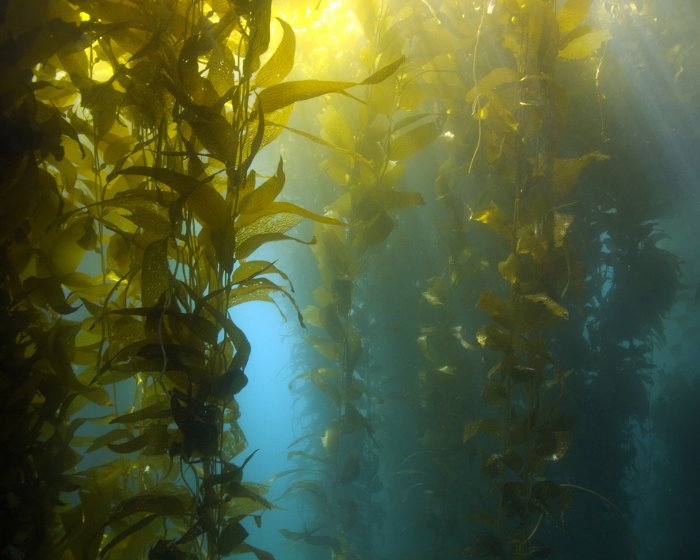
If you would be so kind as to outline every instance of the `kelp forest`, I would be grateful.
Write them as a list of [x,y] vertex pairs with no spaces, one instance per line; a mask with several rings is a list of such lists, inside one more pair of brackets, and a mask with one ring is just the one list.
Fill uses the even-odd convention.
[[0,559],[111,560],[436,560],[440,559],[691,560],[700,552],[700,450],[700,263],[696,247],[700,228],[700,7],[688,0],[0,0]]

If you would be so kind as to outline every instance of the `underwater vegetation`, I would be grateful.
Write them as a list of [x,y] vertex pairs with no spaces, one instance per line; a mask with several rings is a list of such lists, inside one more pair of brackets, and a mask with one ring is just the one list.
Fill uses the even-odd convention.
[[[232,557],[355,560],[451,558],[501,559],[692,558],[695,506],[697,371],[661,365],[670,314],[680,306],[698,306],[691,273],[664,232],[679,189],[658,187],[670,171],[652,157],[640,162],[639,145],[629,141],[631,92],[616,82],[629,66],[624,54],[651,36],[660,52],[633,66],[662,65],[677,105],[698,101],[696,14],[680,19],[682,0],[666,11],[650,3],[602,0],[366,0],[305,2],[274,0],[8,0],[0,3],[0,195],[0,558],[195,560]],[[249,386],[251,343],[236,319],[236,307],[252,301],[268,302],[299,328],[289,388],[296,401],[302,429],[275,478],[262,483],[239,420],[248,413],[236,399]],[[280,533],[289,544],[287,551],[251,544],[253,532],[281,509],[300,511]],[[697,142],[690,112],[674,128],[678,145]],[[290,246],[307,254],[287,268],[268,255]],[[643,540],[638,533],[642,523],[657,523],[667,537]],[[688,523],[671,523],[662,512],[689,511]],[[281,496],[270,496],[269,487],[281,479],[287,485]],[[655,137],[652,148],[674,152]],[[276,413],[262,401],[257,412]],[[687,329],[698,327],[689,311]]]

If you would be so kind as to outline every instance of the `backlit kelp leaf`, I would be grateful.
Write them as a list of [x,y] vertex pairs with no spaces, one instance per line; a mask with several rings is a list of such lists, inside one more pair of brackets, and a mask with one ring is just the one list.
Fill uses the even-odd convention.
[[361,82],[361,85],[377,84],[385,80],[397,71],[400,66],[404,64],[405,60],[403,55],[396,60],[380,69]]
[[495,325],[488,325],[483,327],[482,327],[477,331],[476,340],[480,347],[509,354],[513,352],[513,339],[509,333],[500,328]]
[[507,258],[507,259],[498,263],[498,270],[502,277],[510,283],[515,284],[518,280],[518,257],[514,254],[511,253]]
[[260,68],[260,58],[267,50],[269,46],[270,36],[271,4],[272,0],[259,0],[250,6],[252,10],[251,16],[248,20],[249,24],[252,28],[248,42],[247,50],[244,62],[244,77],[249,77]]
[[261,275],[274,274],[278,275],[288,282],[292,293],[294,290],[291,281],[287,274],[276,266],[273,262],[256,260],[254,261],[246,261],[240,262],[233,275],[232,284],[241,284],[253,279]]
[[196,105],[191,105],[181,113],[182,118],[188,122],[194,131],[197,139],[213,157],[232,166],[237,158],[238,137],[235,130],[224,116],[207,107]]
[[[331,172],[328,167],[333,165],[338,168],[341,164],[337,163],[339,159],[349,164],[354,160],[370,165],[370,162],[362,155],[352,150],[330,142],[320,137],[303,130],[281,124],[267,121],[267,124],[271,127],[278,129],[280,134],[282,130],[287,130],[295,134],[303,137],[315,143],[325,147],[332,151],[336,152],[337,155],[342,157],[330,158],[324,161],[320,168],[327,172],[335,180],[334,176],[335,172]],[[338,184],[344,184],[344,181],[337,180]]]
[[567,431],[539,431],[536,439],[534,450],[538,457],[546,461],[554,462],[560,460],[566,455],[571,443],[571,432]]
[[476,303],[476,307],[487,313],[493,320],[508,328],[518,330],[521,321],[515,317],[513,306],[499,297],[495,292],[486,289],[480,296]]
[[464,428],[462,441],[465,443],[474,437],[478,432],[482,430],[496,437],[499,437],[501,426],[500,422],[496,419],[482,419],[468,423]]
[[406,159],[425,147],[438,137],[442,131],[442,119],[420,125],[402,134],[395,137],[390,141],[388,155],[389,159],[397,161]]
[[[120,170],[113,175],[108,176],[108,180],[112,180],[117,175],[138,175],[148,177],[168,186],[179,194],[187,195],[199,185],[210,182],[215,177],[212,175],[202,180],[165,168],[142,166],[132,166]],[[138,191],[134,191],[135,196],[141,193]]]
[[346,149],[353,149],[355,146],[355,134],[352,127],[343,112],[331,105],[324,108],[324,110],[317,116],[322,128],[321,134],[324,140],[328,142]]
[[[247,448],[248,444],[244,434],[239,425],[234,422],[229,429],[224,431],[221,446],[221,456],[224,461],[230,461],[234,458],[239,455]],[[260,506],[256,506],[252,511],[257,511]]]
[[146,446],[150,438],[150,436],[146,431],[135,438],[133,438],[121,443],[109,443],[108,446],[113,452],[120,454],[125,454],[134,452],[139,450]]
[[130,431],[124,428],[119,428],[106,433],[102,435],[95,438],[87,449],[88,453],[89,452],[99,449],[111,443],[129,436],[130,435]]
[[244,333],[233,321],[227,314],[225,314],[209,305],[206,305],[207,311],[213,315],[219,324],[221,324],[230,340],[232,341],[236,349],[236,353],[230,367],[237,367],[244,370],[249,358],[251,350],[250,343]]
[[163,489],[162,493],[158,493],[157,488],[151,491],[132,496],[122,501],[112,512],[105,524],[105,526],[113,523],[135,513],[141,512],[150,513],[163,516],[180,516],[186,514],[192,499],[186,491],[178,489],[177,493],[172,493]]
[[307,241],[290,236],[278,233],[267,233],[263,234],[253,235],[237,246],[236,253],[236,258],[241,259],[245,259],[246,258],[261,246],[267,243],[277,241],[283,241],[288,240],[307,245],[312,245],[316,242],[314,239]]
[[607,29],[601,29],[592,31],[583,35],[572,39],[559,51],[558,56],[563,59],[576,60],[586,58],[591,56],[607,41],[611,39],[611,32]]
[[361,82],[306,80],[285,82],[274,85],[262,90],[259,95],[260,103],[264,112],[268,113],[302,100],[311,99],[329,93],[337,93],[358,85],[366,85],[379,83],[394,73],[405,59],[402,57],[376,72]]
[[286,82],[274,85],[261,91],[259,95],[260,104],[266,114],[299,101],[315,98],[325,94],[341,92],[358,84],[354,82],[328,81],[314,80],[303,80]]
[[479,80],[475,86],[467,93],[466,98],[467,103],[474,103],[478,97],[496,89],[500,86],[517,82],[521,76],[517,70],[507,67],[501,67],[493,70]]
[[208,62],[208,72],[207,77],[219,96],[230,97],[229,91],[232,86],[232,78],[237,67],[236,59],[231,51],[226,44],[217,42],[213,46]]
[[273,177],[271,177],[253,191],[242,198],[239,205],[238,210],[241,213],[253,214],[261,211],[277,197],[283,189],[285,181],[285,175],[283,169],[283,161],[280,157],[276,173]]
[[470,219],[487,225],[495,231],[502,237],[510,240],[512,236],[512,226],[510,220],[500,207],[491,201],[486,209],[478,213],[472,215]]
[[332,360],[337,360],[342,354],[342,348],[336,343],[332,341],[311,335],[305,337],[305,340],[311,344],[321,356],[325,357]]
[[560,35],[564,35],[568,33],[578,26],[585,18],[588,14],[593,0],[567,0],[561,8],[557,12],[556,18]]
[[255,77],[254,86],[265,88],[276,84],[282,81],[289,73],[293,69],[296,45],[296,40],[294,32],[291,26],[280,17],[276,18],[282,27],[283,31],[283,36],[277,48],[271,57],[260,69]]
[[167,259],[168,239],[166,238],[154,242],[147,246],[143,254],[141,273],[141,299],[144,307],[150,307],[156,304],[163,294],[170,287],[170,272]]
[[261,549],[255,547],[246,543],[241,543],[238,547],[234,554],[238,554],[251,553],[259,560],[275,560],[275,557],[270,553]]
[[245,225],[238,224],[239,228],[237,234],[237,248],[236,255],[239,260],[246,258],[247,254],[243,254],[242,246],[253,237],[266,234],[283,234],[297,225],[302,221],[302,216],[288,213],[279,213],[272,212],[259,215],[258,214],[247,217]]
[[555,301],[550,297],[543,293],[538,294],[532,294],[524,295],[523,298],[528,301],[544,305],[550,313],[559,318],[568,320],[569,314],[568,310]]
[[389,210],[405,209],[424,205],[424,200],[421,194],[417,192],[410,192],[391,190],[390,190],[377,193],[376,199],[381,204],[384,209]]
[[153,521],[160,516],[156,514],[152,514],[147,516],[131,525],[126,529],[116,534],[100,551],[100,559],[106,556],[112,548],[135,533],[148,526]]
[[552,233],[554,241],[556,247],[562,247],[569,229],[574,221],[574,215],[555,212],[553,213],[554,219],[552,227]]
[[167,402],[159,402],[139,409],[133,412],[121,415],[111,420],[110,419],[110,424],[119,423],[127,424],[144,420],[155,419],[169,418],[171,414],[170,404]]

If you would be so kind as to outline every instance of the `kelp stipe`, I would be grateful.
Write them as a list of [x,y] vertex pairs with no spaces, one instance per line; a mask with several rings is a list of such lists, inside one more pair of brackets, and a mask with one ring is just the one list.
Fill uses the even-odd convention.
[[313,331],[307,339],[322,358],[318,367],[300,374],[293,383],[297,390],[308,390],[310,385],[321,391],[312,397],[321,429],[315,434],[307,434],[292,445],[298,449],[303,442],[307,450],[294,449],[289,455],[309,460],[309,477],[291,484],[291,491],[305,491],[310,496],[325,538],[318,539],[297,531],[285,531],[287,538],[319,547],[330,548],[334,557],[371,558],[378,554],[377,543],[381,541],[382,515],[381,506],[375,495],[382,490],[380,454],[381,448],[375,434],[381,396],[381,372],[374,371],[372,354],[363,325],[369,321],[368,311],[358,305],[363,267],[371,258],[372,249],[379,253],[394,228],[394,214],[399,210],[421,205],[423,201],[419,193],[402,191],[399,187],[405,161],[431,143],[441,132],[441,117],[402,102],[409,84],[421,83],[420,69],[412,58],[408,37],[393,36],[390,32],[410,23],[410,16],[394,15],[385,7],[363,2],[358,4],[358,18],[369,44],[359,65],[362,73],[377,72],[377,67],[393,60],[401,61],[396,73],[371,82],[362,105],[335,102],[326,106],[320,116],[322,139],[333,149],[321,166],[342,194],[328,206],[329,212],[349,223],[347,230],[317,225],[314,234],[317,242],[312,249],[317,260],[322,284],[314,293],[316,301],[303,312]]

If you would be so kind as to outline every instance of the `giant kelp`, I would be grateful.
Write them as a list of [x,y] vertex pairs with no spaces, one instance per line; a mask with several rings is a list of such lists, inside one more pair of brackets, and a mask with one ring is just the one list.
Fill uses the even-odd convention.
[[[15,326],[4,332],[4,383],[17,400],[10,401],[4,415],[26,424],[11,440],[10,458],[27,455],[26,466],[7,464],[3,497],[15,519],[3,541],[6,551],[76,559],[147,553],[150,558],[222,557],[236,550],[269,559],[269,554],[247,545],[242,519],[270,507],[260,486],[242,482],[244,468],[253,455],[237,465],[231,461],[245,449],[235,395],[245,387],[250,344],[228,314],[231,307],[249,300],[273,301],[274,295],[292,296],[269,276],[286,277],[273,263],[249,258],[260,245],[289,237],[287,232],[305,218],[336,225],[340,222],[277,199],[286,181],[281,159],[274,176],[259,179],[251,166],[258,152],[281,132],[292,103],[357,85],[353,82],[283,81],[294,63],[294,31],[282,19],[283,37],[276,50],[260,63],[270,44],[271,2],[205,4],[198,2],[95,2],[55,3],[27,16],[16,2],[8,5],[3,31],[6,85],[7,131],[27,140],[8,149],[3,188],[7,196],[28,192],[3,230],[3,310]],[[116,425],[95,438],[75,433],[89,424]],[[393,63],[366,79],[367,83],[382,81],[396,69]]]
[[[250,344],[228,310],[247,301],[285,302],[310,329],[306,341],[315,351],[292,384],[306,402],[306,433],[291,446],[290,457],[301,463],[283,498],[300,495],[313,509],[306,526],[281,532],[318,558],[451,557],[531,558],[637,554],[629,532],[629,480],[641,429],[648,429],[648,391],[656,373],[654,351],[663,343],[664,316],[677,297],[679,262],[665,246],[653,178],[621,147],[624,131],[616,120],[624,102],[604,89],[615,67],[605,49],[616,24],[659,19],[639,2],[423,0],[405,3],[357,0],[339,24],[362,32],[336,52],[324,44],[340,4],[316,1],[303,8],[316,24],[295,28],[298,5],[276,18],[272,1],[61,1],[4,2],[0,29],[2,132],[0,187],[7,202],[0,209],[1,368],[4,455],[0,480],[3,555],[69,558],[212,558],[247,553],[264,560],[272,555],[247,544],[248,531],[270,507],[264,485],[254,484],[255,452],[247,452],[235,396],[246,387]],[[311,306],[299,311],[287,273],[274,261],[255,257],[257,248],[280,239],[311,243],[321,281]],[[290,168],[318,165],[321,172],[308,183],[332,185],[331,194],[310,193],[302,206],[288,200]],[[695,95],[689,78],[695,37],[665,47],[684,95]],[[258,153],[279,136],[296,138],[268,174],[255,170]],[[289,122],[294,103],[320,96],[319,130]],[[656,406],[671,457],[681,455],[673,418]],[[296,51],[301,30],[320,44],[318,53]],[[308,198],[332,198],[323,215],[308,210]],[[306,218],[317,223],[311,238],[292,230]],[[421,214],[421,227],[407,233],[403,217]],[[308,75],[289,77],[299,57]],[[596,9],[611,16],[603,27],[592,17]],[[320,66],[333,72],[334,81],[317,79]],[[402,536],[383,542],[398,527]],[[588,495],[573,503],[574,490]]]

